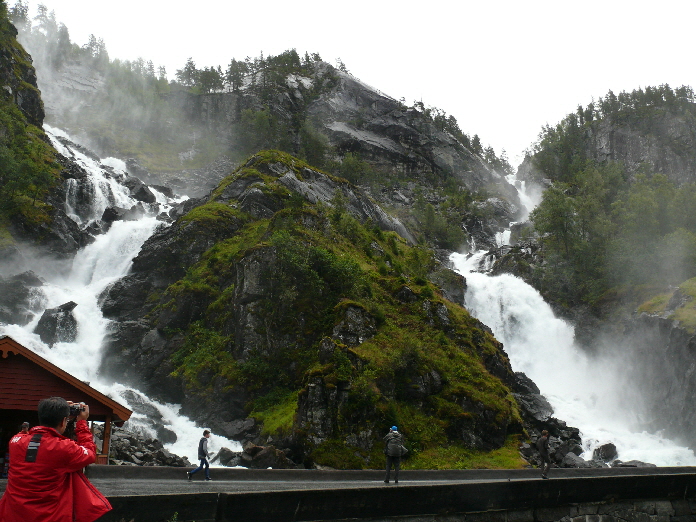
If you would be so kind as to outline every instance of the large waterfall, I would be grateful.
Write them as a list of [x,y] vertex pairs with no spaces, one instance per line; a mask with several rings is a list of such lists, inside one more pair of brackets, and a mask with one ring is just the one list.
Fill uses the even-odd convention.
[[[594,448],[601,444],[613,442],[622,461],[637,460],[664,466],[696,465],[696,457],[690,449],[678,445],[659,433],[648,433],[641,428],[641,392],[627,380],[626,369],[630,364],[619,356],[596,355],[592,357],[575,346],[573,326],[554,316],[550,307],[536,290],[522,280],[509,274],[490,276],[485,273],[491,264],[484,251],[470,255],[453,253],[450,258],[456,270],[466,277],[467,287],[464,304],[472,314],[491,328],[496,338],[503,343],[514,371],[523,372],[534,381],[554,408],[554,416],[581,430],[585,452],[582,457],[590,460]],[[509,235],[501,235],[499,241],[508,239]]]
[[[41,316],[41,310],[28,325],[0,325],[0,334],[8,335],[54,364],[119,402],[126,403],[122,394],[132,389],[160,411],[165,427],[177,435],[176,442],[165,445],[166,449],[180,456],[187,456],[191,462],[197,462],[197,447],[202,431],[193,421],[180,415],[178,405],[158,403],[148,398],[141,392],[115,382],[105,382],[97,372],[101,358],[101,348],[109,321],[103,317],[97,301],[100,294],[110,283],[127,274],[132,262],[144,243],[163,222],[156,220],[156,214],[173,202],[155,191],[157,200],[140,219],[132,221],[115,221],[106,233],[97,236],[94,242],[77,253],[68,269],[51,262],[31,259],[26,267],[18,267],[19,270],[30,268],[46,281],[37,299],[42,309],[53,308],[70,301],[78,303],[73,312],[79,328],[75,342],[59,342],[50,348],[33,332]],[[64,133],[46,126],[47,132],[57,150],[76,161],[89,175],[79,189],[90,192],[91,207],[77,211],[74,204],[77,185],[73,180],[67,192],[66,211],[82,228],[100,218],[105,208],[112,205],[129,208],[138,203],[130,197],[128,189],[114,180],[113,173],[104,170],[101,164],[110,166],[116,174],[125,175],[125,166],[122,161],[112,158],[99,161],[58,140]],[[223,445],[235,451],[241,450],[239,443],[213,434],[208,442],[212,453]],[[127,424],[154,438],[154,433],[142,416],[135,412]]]

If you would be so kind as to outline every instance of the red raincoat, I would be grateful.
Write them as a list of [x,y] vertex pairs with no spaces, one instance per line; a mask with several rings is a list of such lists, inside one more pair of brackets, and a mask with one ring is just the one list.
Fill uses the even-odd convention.
[[[60,435],[55,429],[39,426],[32,428],[28,434],[20,433],[10,439],[10,467],[6,490],[0,501],[0,522],[92,522],[111,510],[110,503],[87,479],[80,469],[96,461],[96,448],[86,421],[81,420],[76,423],[77,442]],[[26,462],[27,447],[35,433],[42,433],[35,462]]]

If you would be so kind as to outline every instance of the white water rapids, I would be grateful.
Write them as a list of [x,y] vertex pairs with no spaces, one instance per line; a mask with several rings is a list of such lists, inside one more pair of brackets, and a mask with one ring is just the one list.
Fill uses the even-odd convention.
[[554,416],[580,429],[585,453],[581,456],[589,461],[596,446],[612,441],[616,446],[621,461],[637,460],[663,466],[696,466],[696,457],[692,450],[678,445],[659,433],[649,433],[641,429],[640,396],[624,379],[625,369],[632,362],[621,360],[620,354],[613,358],[599,356],[591,357],[574,345],[574,328],[564,321],[555,317],[550,307],[536,290],[522,280],[509,274],[494,276],[486,275],[485,271],[490,268],[491,259],[484,259],[485,252],[481,251],[472,255],[453,253],[450,258],[456,270],[466,277],[467,287],[464,304],[471,314],[491,328],[496,338],[503,343],[514,371],[523,372],[535,382],[554,409]]
[[[111,283],[127,274],[132,262],[144,243],[162,223],[155,218],[156,213],[167,208],[170,200],[154,190],[158,203],[138,221],[115,221],[107,232],[98,236],[94,242],[78,252],[67,270],[54,263],[34,258],[28,259],[27,266],[17,268],[16,273],[31,269],[46,281],[38,297],[42,309],[28,325],[0,325],[0,335],[7,335],[39,354],[52,363],[122,404],[126,403],[120,394],[130,389],[142,396],[162,413],[164,427],[177,434],[177,442],[165,445],[166,449],[179,456],[187,456],[192,463],[197,462],[197,447],[204,427],[179,414],[179,405],[159,403],[148,398],[141,392],[115,382],[104,382],[97,373],[101,358],[101,347],[109,321],[103,317],[97,302],[98,296]],[[47,132],[57,150],[67,156],[72,156],[89,174],[93,196],[89,216],[69,214],[80,226],[87,226],[101,215],[106,207],[113,205],[128,208],[138,203],[130,197],[128,189],[116,182],[111,174],[103,169],[97,161],[57,141],[56,136],[66,136],[60,131],[46,126]],[[43,310],[56,307],[70,301],[78,303],[73,312],[78,325],[78,336],[74,343],[59,342],[50,348],[33,332],[41,316]],[[212,454],[224,446],[234,451],[241,451],[240,443],[212,434],[208,442]],[[155,437],[155,433],[141,422],[143,416],[135,413],[127,423],[151,437]],[[108,158],[101,163],[111,166],[121,176],[125,171],[125,165],[120,159]],[[65,207],[70,211],[73,195],[69,190]]]

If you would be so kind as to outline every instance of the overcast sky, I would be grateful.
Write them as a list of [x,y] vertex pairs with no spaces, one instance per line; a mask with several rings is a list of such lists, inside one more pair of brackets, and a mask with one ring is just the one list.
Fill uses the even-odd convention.
[[[334,64],[339,57],[354,76],[396,99],[403,97],[409,105],[418,99],[456,117],[463,132],[480,135],[483,145],[492,145],[499,154],[504,147],[514,167],[546,123],[555,124],[568,113],[613,89],[615,93],[649,85],[696,85],[693,27],[696,3],[690,0],[650,2],[606,0],[563,1],[428,0],[420,1],[353,0],[340,3],[314,0],[243,2],[224,0],[171,1],[151,0],[44,0],[44,4],[68,27],[73,42],[83,45],[90,33],[104,40],[111,58],[134,60],[140,57],[166,67],[170,80],[191,56],[198,68],[221,65],[224,71],[230,60],[278,53],[294,47],[300,54],[318,52],[324,60]],[[29,0],[32,15],[40,2]]]

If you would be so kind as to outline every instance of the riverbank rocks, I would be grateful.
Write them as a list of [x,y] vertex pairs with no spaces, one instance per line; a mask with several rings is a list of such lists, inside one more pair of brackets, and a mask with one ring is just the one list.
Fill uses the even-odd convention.
[[[138,434],[122,428],[112,427],[109,457],[109,463],[115,465],[146,466],[161,466],[190,467],[191,464],[186,457],[180,457],[165,449],[159,439],[143,438]],[[95,429],[98,447],[102,446],[102,427]]]

